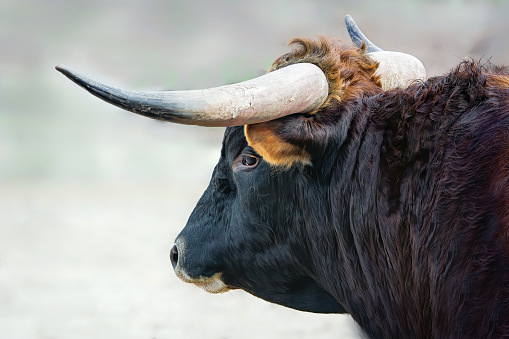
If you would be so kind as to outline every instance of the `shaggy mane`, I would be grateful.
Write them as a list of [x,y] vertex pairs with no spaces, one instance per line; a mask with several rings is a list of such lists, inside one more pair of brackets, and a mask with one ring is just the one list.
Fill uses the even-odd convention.
[[329,84],[329,96],[322,106],[309,114],[313,114],[350,99],[374,95],[382,92],[380,78],[375,73],[379,65],[366,54],[366,48],[365,44],[360,48],[350,46],[337,39],[328,39],[319,35],[317,40],[301,38],[294,38],[288,43],[297,47],[292,51],[283,55],[275,60],[269,72],[292,64],[301,63],[311,63],[319,67],[325,74]]

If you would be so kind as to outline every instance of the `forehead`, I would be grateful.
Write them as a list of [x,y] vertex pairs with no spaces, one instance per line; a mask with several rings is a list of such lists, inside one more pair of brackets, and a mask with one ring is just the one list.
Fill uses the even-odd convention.
[[235,157],[247,146],[247,142],[244,133],[244,126],[237,126],[235,127],[230,127],[226,128],[223,140],[221,155],[224,159],[231,160]]

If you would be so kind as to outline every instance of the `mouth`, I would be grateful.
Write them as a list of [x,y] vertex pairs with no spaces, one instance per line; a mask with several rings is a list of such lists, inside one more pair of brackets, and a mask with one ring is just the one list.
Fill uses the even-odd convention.
[[180,270],[176,270],[176,275],[182,280],[187,283],[191,283],[201,288],[210,293],[217,294],[226,292],[232,289],[225,284],[222,279],[222,273],[217,273],[209,277],[205,277],[201,276],[197,278],[191,278],[187,273]]
[[223,274],[221,271],[208,276],[195,274],[193,278],[189,273],[189,271],[184,268],[183,263],[186,257],[186,244],[183,238],[177,238],[170,252],[170,260],[174,269],[175,274],[184,282],[193,284],[201,288],[210,293],[214,293],[214,294],[227,292],[233,288],[224,283]]

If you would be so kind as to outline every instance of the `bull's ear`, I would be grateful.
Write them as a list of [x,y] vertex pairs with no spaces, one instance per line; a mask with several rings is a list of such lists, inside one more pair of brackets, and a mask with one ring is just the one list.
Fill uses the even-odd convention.
[[298,132],[288,133],[289,128],[298,124],[294,115],[293,119],[284,118],[257,124],[250,125],[246,125],[244,130],[248,144],[266,161],[274,166],[286,168],[298,164],[307,165],[311,163],[311,156],[305,145],[296,141],[299,139]]
[[274,166],[278,167],[287,168],[296,165],[307,165],[311,164],[312,156],[312,149],[317,147],[317,143],[325,142],[325,140],[316,140],[323,138],[317,137],[316,133],[314,119],[300,115],[293,115],[271,121],[255,124],[245,125],[245,135],[249,145],[267,162]]

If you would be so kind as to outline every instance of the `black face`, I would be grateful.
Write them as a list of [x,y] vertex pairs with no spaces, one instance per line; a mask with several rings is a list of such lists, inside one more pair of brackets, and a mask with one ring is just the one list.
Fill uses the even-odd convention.
[[212,293],[224,292],[230,289],[240,288],[265,300],[303,311],[326,313],[342,313],[345,309],[315,280],[312,267],[316,265],[310,249],[314,246],[309,242],[309,227],[317,227],[307,220],[306,210],[310,204],[315,204],[309,193],[318,188],[313,188],[311,167],[298,166],[283,170],[271,168],[246,142],[242,126],[226,129],[220,159],[214,171],[209,186],[199,201],[186,226],[176,240],[176,244],[171,253],[171,258],[177,275],[186,282],[194,283]]

